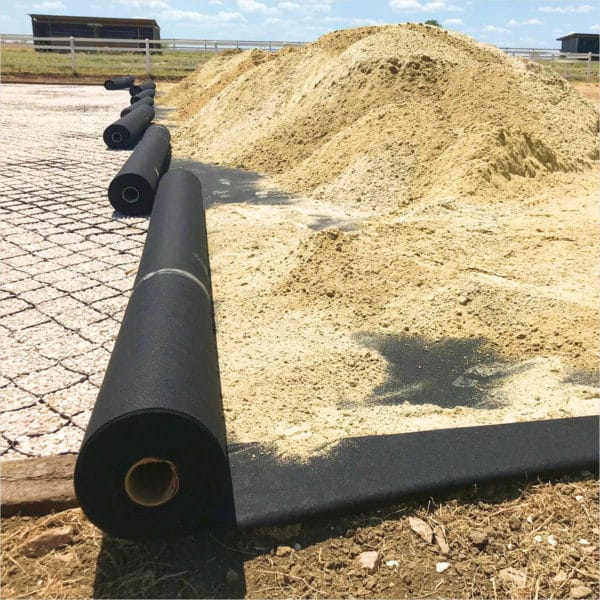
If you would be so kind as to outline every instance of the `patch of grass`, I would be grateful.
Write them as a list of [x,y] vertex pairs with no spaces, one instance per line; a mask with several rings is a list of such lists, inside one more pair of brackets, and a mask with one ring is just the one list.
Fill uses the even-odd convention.
[[[556,70],[561,75],[567,79],[578,81],[587,81],[587,72],[588,64],[586,60],[577,61],[573,60],[566,61],[559,59],[554,60],[543,60],[539,62]],[[590,81],[597,83],[600,81],[600,62],[594,60],[591,65],[591,74]]]
[[[71,59],[70,53],[48,52],[36,52],[33,48],[19,47],[9,44],[1,44],[0,49],[0,74],[5,75],[18,75],[23,74],[72,76]],[[77,75],[107,78],[116,74],[131,74],[137,77],[146,77],[145,53],[130,53],[76,52],[76,71]],[[151,59],[151,75],[155,77],[165,77],[169,78],[182,77],[195,70],[200,63],[204,62],[214,54],[210,52],[185,52],[165,50],[162,54],[152,54]]]

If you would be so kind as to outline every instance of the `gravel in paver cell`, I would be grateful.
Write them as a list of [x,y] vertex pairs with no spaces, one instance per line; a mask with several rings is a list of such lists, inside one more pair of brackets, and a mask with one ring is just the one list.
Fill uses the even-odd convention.
[[2,324],[10,330],[13,331],[20,331],[25,329],[48,321],[48,316],[44,314],[35,308],[29,308],[2,318]]
[[38,252],[36,255],[44,259],[49,259],[49,260],[70,255],[71,251],[69,249],[59,246],[51,248]]
[[33,279],[29,278],[25,278],[18,281],[13,282],[9,283],[2,281],[2,289],[9,292],[13,294],[20,294],[24,292],[40,288],[43,284],[40,283]]
[[86,304],[89,304],[95,301],[100,300],[117,295],[121,293],[105,285],[96,283],[95,286],[84,290],[71,293],[72,297]]
[[0,396],[0,412],[17,410],[27,408],[36,404],[38,400],[34,395],[19,388],[12,384],[2,389]]
[[15,257],[4,260],[4,263],[16,268],[18,268],[29,265],[33,265],[41,261],[42,259],[32,254],[26,254],[19,256]]
[[91,414],[91,410],[86,410],[71,417],[71,421],[78,427],[79,427],[83,430],[85,430],[88,424]]
[[42,404],[38,404],[35,406],[16,411],[6,412],[2,414],[2,434],[11,440],[21,440],[25,432],[29,436],[54,432],[60,427],[67,422],[66,420],[48,407]]
[[21,345],[17,345],[15,342],[11,342],[7,354],[2,357],[2,371],[5,376],[11,379],[28,374],[35,370],[44,369],[52,366],[55,362],[45,358],[29,348],[25,348]]
[[24,310],[29,308],[29,304],[23,300],[18,298],[12,297],[0,300],[0,317],[13,314]]
[[43,399],[47,405],[65,415],[71,416],[86,410],[92,410],[98,393],[98,388],[87,381],[83,382],[62,390],[45,395]]
[[[62,361],[85,353],[93,348],[93,344],[76,333],[65,330],[61,336],[39,343],[37,347],[40,354],[49,359]],[[84,372],[80,369],[73,368],[72,370],[79,372]],[[68,369],[70,366],[65,364]]]
[[63,360],[62,364],[66,367],[74,371],[89,374],[99,372],[103,372],[106,368],[111,354],[101,347],[99,347],[84,353],[77,354]]
[[108,340],[113,340],[117,334],[120,326],[119,322],[111,318],[109,318],[83,327],[78,331],[83,337],[95,343],[102,345]]
[[74,453],[78,452],[83,436],[84,431],[74,425],[65,425],[55,432],[35,437],[31,437],[21,436],[17,447],[19,451],[31,456],[48,456],[67,453]]
[[51,392],[57,391],[73,385],[85,379],[85,376],[66,369],[60,365],[56,365],[47,369],[27,374],[16,379],[15,382],[18,386],[37,396],[42,396]]
[[51,286],[46,285],[33,290],[19,294],[19,298],[23,299],[32,304],[36,305],[43,302],[65,296],[66,293]]
[[75,276],[71,275],[71,277],[57,282],[53,285],[58,289],[65,292],[71,292],[82,291],[91,287],[92,287],[98,284],[88,277],[80,276]]
[[67,297],[55,299],[38,305],[38,309],[53,318],[60,324],[71,330],[77,330],[107,317],[73,298]]

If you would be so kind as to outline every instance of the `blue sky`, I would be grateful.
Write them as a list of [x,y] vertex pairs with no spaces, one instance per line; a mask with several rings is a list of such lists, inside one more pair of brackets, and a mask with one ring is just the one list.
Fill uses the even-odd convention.
[[600,33],[600,5],[594,0],[577,1],[537,0],[224,0],[95,0],[88,2],[73,0],[4,0],[0,5],[0,33],[32,33],[28,13],[37,13],[124,17],[144,17],[158,19],[162,37],[276,40],[312,40],[331,30],[381,23],[420,22],[433,17],[447,27],[461,31],[480,40],[501,46],[551,48],[560,46],[554,39],[571,31]]

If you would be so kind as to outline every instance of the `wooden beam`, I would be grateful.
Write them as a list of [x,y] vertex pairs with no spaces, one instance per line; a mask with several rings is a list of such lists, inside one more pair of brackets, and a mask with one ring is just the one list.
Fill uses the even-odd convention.
[[74,507],[78,505],[73,486],[73,475],[76,458],[73,454],[53,456],[0,462],[0,510],[2,517],[6,517],[18,514],[25,515],[41,515]]

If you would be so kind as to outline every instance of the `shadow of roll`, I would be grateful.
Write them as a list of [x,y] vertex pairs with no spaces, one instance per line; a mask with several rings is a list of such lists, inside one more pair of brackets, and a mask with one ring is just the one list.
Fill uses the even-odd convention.
[[154,98],[150,96],[138,100],[138,102],[131,104],[123,109],[120,114],[120,117],[123,117],[128,114],[133,110],[142,106],[149,106],[154,107]]
[[161,125],[150,125],[121,169],[111,182],[108,188],[109,201],[115,210],[125,215],[142,215],[151,214],[156,192],[161,176],[169,169],[171,157],[170,134],[168,129]]
[[126,115],[113,123],[106,128],[103,134],[104,141],[109,148],[114,149],[132,149],[143,135],[155,116],[154,108],[144,105]]
[[140,84],[134,85],[132,84],[129,91],[131,96],[135,96],[144,91],[149,90],[155,90],[156,86],[155,82],[151,79],[147,79]]
[[88,518],[105,531],[116,536],[135,539],[167,536],[203,527],[226,526],[235,523],[221,394],[213,315],[205,220],[200,182],[190,171],[174,170],[161,179],[136,281],[78,457],[74,479],[77,497]]
[[122,76],[123,77],[109,79],[104,82],[104,86],[106,90],[116,90],[130,88],[134,83],[134,77],[130,75]]
[[150,97],[154,97],[156,93],[154,89],[149,89],[147,90],[141,91],[141,92],[135,95],[130,98],[130,104],[134,104],[138,102],[144,98]]

